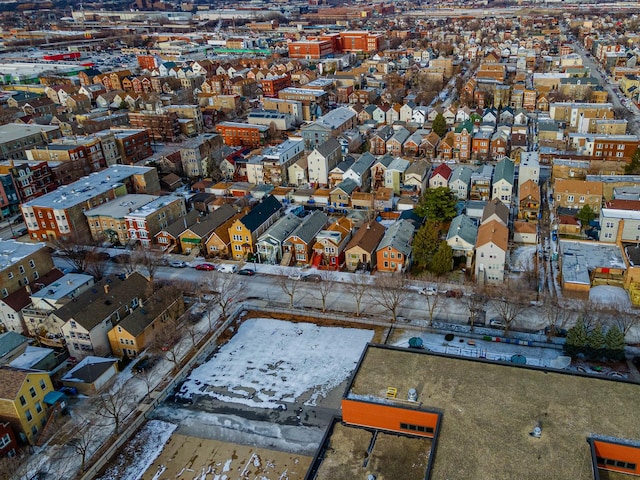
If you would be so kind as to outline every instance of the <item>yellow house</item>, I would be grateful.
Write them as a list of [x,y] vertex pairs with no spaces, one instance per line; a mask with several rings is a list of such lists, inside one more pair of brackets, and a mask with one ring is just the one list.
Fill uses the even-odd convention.
[[282,205],[274,196],[270,195],[257,204],[250,212],[234,221],[229,228],[229,233],[232,259],[239,260],[245,258],[250,254],[254,253],[257,238],[265,232],[280,216],[282,209]]
[[34,445],[38,435],[43,429],[47,422],[49,410],[44,400],[47,394],[54,391],[50,376],[46,373],[34,373],[6,368],[0,368],[0,417],[9,422],[19,437],[20,441]]
[[206,241],[205,243],[206,249],[206,257],[227,257],[230,253],[230,243],[229,230],[233,223],[245,214],[241,212],[232,217],[219,227],[214,230]]
[[161,328],[162,322],[172,319],[177,319],[184,311],[183,297],[178,290],[167,285],[156,292],[144,302],[140,302],[140,306],[108,332],[109,343],[114,354],[121,357],[126,355],[130,358],[137,357],[139,353],[153,343],[155,328]]

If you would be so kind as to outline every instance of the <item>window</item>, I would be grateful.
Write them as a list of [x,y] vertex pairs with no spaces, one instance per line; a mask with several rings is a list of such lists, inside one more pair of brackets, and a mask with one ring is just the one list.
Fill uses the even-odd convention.
[[32,421],[33,417],[29,409],[28,408],[25,412],[25,415],[28,422]]
[[14,275],[13,272],[8,272],[8,279],[13,279]]
[[567,200],[569,202],[573,202],[574,200],[574,196],[572,195],[568,195]]
[[77,325],[75,321],[70,321],[70,327],[73,329],[77,328]]
[[24,266],[23,265],[19,265],[19,270],[20,274],[24,274],[25,272]]
[[34,387],[30,387],[29,392],[31,397],[34,398],[35,398],[37,394],[35,389]]
[[9,435],[10,434],[5,434],[0,440],[0,449],[1,449],[5,447],[11,443],[11,439]]
[[40,403],[41,402],[37,402],[36,401],[35,408],[37,412],[37,413],[41,413],[42,411],[42,407]]
[[19,399],[21,406],[25,406],[27,402],[26,401],[25,397],[24,396],[20,396]]
[[40,385],[41,390],[45,390],[46,386],[46,383],[42,378],[39,383]]
[[585,202],[585,198],[584,196],[580,196],[579,198],[579,202],[583,203]]
[[430,433],[434,433],[434,429],[431,427],[429,427],[404,423],[400,423],[400,429],[419,432]]
[[31,427],[31,430],[33,435],[37,435],[38,431],[37,425],[36,427],[35,425]]

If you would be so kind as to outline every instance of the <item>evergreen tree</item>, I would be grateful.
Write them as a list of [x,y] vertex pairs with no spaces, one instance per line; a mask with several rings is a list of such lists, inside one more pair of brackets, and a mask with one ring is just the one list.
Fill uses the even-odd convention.
[[604,343],[605,341],[605,351],[606,355],[609,359],[618,361],[624,359],[625,357],[624,351],[626,346],[625,342],[624,335],[617,325],[613,325],[608,330],[605,336]]
[[588,337],[587,345],[588,349],[588,353],[591,358],[597,359],[602,357],[604,353],[605,341],[605,337],[600,323],[597,323],[591,332],[589,332]]
[[447,127],[446,120],[442,113],[438,113],[434,119],[432,126],[432,131],[436,133],[440,138],[444,137],[448,130],[448,125]]
[[589,222],[595,219],[596,215],[594,211],[590,205],[584,205],[576,214],[577,219],[581,222],[581,227],[584,229],[589,226]]
[[438,247],[440,239],[440,224],[436,222],[428,220],[425,224],[418,229],[413,240],[412,251],[415,262],[420,268],[425,269],[430,265],[432,258]]
[[636,175],[640,174],[640,147],[634,153],[631,158],[630,163],[626,165],[624,169],[624,173],[628,175]]
[[440,276],[452,270],[453,258],[453,253],[452,248],[448,245],[446,241],[441,241],[436,252],[435,253],[431,262],[430,269],[435,275]]
[[588,343],[588,334],[586,326],[583,320],[581,318],[576,324],[568,330],[564,348],[566,354],[573,357],[579,354],[584,354]]
[[422,216],[426,216],[428,220],[445,223],[450,221],[457,215],[456,206],[458,200],[452,191],[447,187],[438,187],[434,189],[430,188],[426,190],[415,210],[418,215]]

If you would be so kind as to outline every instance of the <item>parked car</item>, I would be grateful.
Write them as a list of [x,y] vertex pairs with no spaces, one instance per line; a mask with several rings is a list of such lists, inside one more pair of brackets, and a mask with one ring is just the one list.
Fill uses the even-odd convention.
[[28,233],[28,229],[25,227],[15,230],[14,237],[20,237],[25,235]]
[[186,262],[182,261],[170,261],[169,264],[170,267],[175,268],[184,268],[188,266],[188,265]]
[[209,271],[213,271],[215,270],[215,266],[212,264],[208,263],[205,263],[197,265],[195,267],[196,270]]
[[426,287],[419,290],[418,293],[422,295],[427,295],[432,296],[437,294],[437,289],[434,287]]
[[247,276],[252,276],[256,274],[255,270],[248,268],[239,269],[237,273],[240,275]]
[[141,373],[150,369],[157,363],[158,359],[157,357],[148,357],[144,356],[136,362],[132,368],[132,372],[135,374]]
[[494,318],[489,321],[490,326],[499,327],[505,327],[505,324],[503,320],[498,318]]
[[219,264],[217,268],[218,273],[219,272],[226,273],[236,273],[238,269],[237,265],[233,264]]
[[288,274],[288,278],[294,280],[300,280],[302,277],[303,276],[299,273],[293,273],[289,275]]
[[318,282],[322,281],[322,279],[321,275],[317,274],[307,274],[302,277],[302,281],[309,282]]
[[459,290],[448,290],[445,295],[446,297],[453,298],[459,298],[463,296],[463,292]]

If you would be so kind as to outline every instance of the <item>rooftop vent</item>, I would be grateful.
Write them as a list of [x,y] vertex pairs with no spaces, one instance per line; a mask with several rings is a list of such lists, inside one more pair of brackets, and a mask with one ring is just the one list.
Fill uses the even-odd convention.
[[408,391],[408,400],[412,402],[416,402],[418,397],[416,389],[412,388],[411,387]]
[[535,438],[541,438],[542,429],[541,427],[541,423],[538,423],[534,428],[532,432],[530,432],[530,436],[534,437]]

